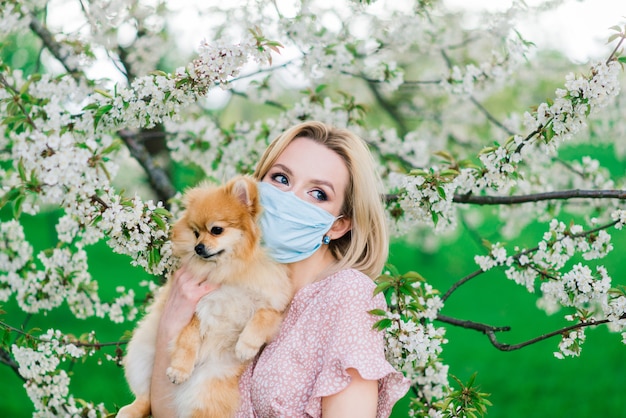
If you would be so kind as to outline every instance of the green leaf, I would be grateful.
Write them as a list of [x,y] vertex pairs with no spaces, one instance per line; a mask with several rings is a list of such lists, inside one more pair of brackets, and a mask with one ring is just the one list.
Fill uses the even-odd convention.
[[379,283],[374,290],[373,294],[376,295],[389,289],[393,287],[393,284],[389,282],[382,282],[384,283]]
[[17,115],[6,117],[2,122],[3,125],[5,125],[9,126],[14,125],[15,130],[25,122],[26,116],[23,114],[17,114]]
[[150,250],[149,259],[149,264],[150,266],[154,266],[158,264],[160,262],[161,258],[160,252],[158,248],[153,248]]
[[22,211],[22,206],[24,202],[26,196],[24,194],[20,194],[14,201],[13,208],[13,217],[18,220],[21,215]]
[[113,98],[113,96],[107,91],[100,89],[97,88],[93,91],[105,97],[109,98]]
[[6,348],[10,347],[11,343],[11,332],[9,328],[4,328],[4,330],[1,342],[1,346]]
[[391,326],[392,325],[392,321],[390,319],[386,318],[376,322],[373,326],[373,328],[380,330],[383,330]]
[[169,75],[165,72],[160,70],[155,70],[148,73],[150,74],[148,75],[159,76],[167,77]]
[[398,270],[395,266],[395,265],[387,263],[386,265],[385,263],[385,269],[388,269],[390,272],[392,276],[399,276],[400,274]]
[[439,216],[437,212],[433,211],[431,211],[431,215],[434,225],[437,225],[439,218]]
[[454,157],[449,152],[444,150],[440,150],[433,153],[435,155],[440,157],[449,162],[453,162],[454,161]]
[[95,110],[99,108],[100,105],[97,103],[90,103],[82,108],[83,111],[91,110]]
[[458,174],[459,176],[459,171],[454,169],[445,169],[440,172],[440,176],[447,177],[456,177]]
[[27,181],[27,177],[26,176],[24,163],[23,159],[20,158],[19,162],[17,167],[19,175],[21,180],[25,182]]
[[418,281],[424,282],[425,281],[424,277],[420,274],[414,271],[410,271],[402,275],[402,277],[413,281],[413,282]]
[[100,121],[104,115],[110,111],[113,107],[113,105],[109,104],[102,106],[98,108],[94,115],[94,130],[96,129]]
[[155,209],[154,212],[155,213],[163,217],[168,218],[172,217],[172,216],[171,212],[166,209],[162,207],[159,207]]
[[400,293],[402,293],[408,296],[410,296],[414,298],[417,298],[417,295],[415,289],[414,290],[411,286],[405,285],[401,286],[399,288]]
[[0,208],[4,207],[7,203],[14,200],[22,193],[22,189],[17,187],[9,190],[5,195],[0,198]]
[[162,218],[158,215],[157,214],[153,214],[151,217],[151,218],[158,226],[161,230],[165,230],[166,228],[166,224]]
[[612,42],[616,39],[620,37],[622,35],[619,33],[615,34],[614,34],[609,37],[607,41],[607,44]]
[[101,153],[103,154],[107,154],[120,149],[122,144],[121,141],[117,140],[115,140],[107,147],[103,149]]
[[381,316],[386,316],[387,312],[385,310],[381,309],[374,309],[368,312],[372,315]]

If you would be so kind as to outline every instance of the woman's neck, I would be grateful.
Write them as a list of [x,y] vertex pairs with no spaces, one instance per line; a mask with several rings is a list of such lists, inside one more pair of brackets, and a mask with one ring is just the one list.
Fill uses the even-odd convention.
[[289,265],[289,275],[294,289],[294,294],[304,287],[319,280],[323,279],[330,266],[336,261],[326,246],[322,247],[312,255],[306,259],[293,263]]

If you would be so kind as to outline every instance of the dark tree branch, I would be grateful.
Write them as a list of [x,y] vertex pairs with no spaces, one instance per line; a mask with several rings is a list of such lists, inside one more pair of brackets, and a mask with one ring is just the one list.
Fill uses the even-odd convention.
[[36,17],[32,17],[29,25],[32,31],[35,32],[42,41],[44,45],[51,53],[64,67],[69,74],[75,79],[79,77],[81,73],[75,68],[70,67],[67,62],[67,54],[63,54],[60,44],[55,40],[51,32],[45,27],[39,21]]
[[[127,146],[131,154],[140,164],[144,169],[148,177],[149,181],[159,200],[163,201],[167,205],[167,201],[175,195],[176,191],[167,172],[155,164],[153,158],[148,149],[143,142],[143,134],[135,134],[127,130],[122,130],[117,133],[123,140]],[[52,54],[56,59],[60,61],[67,71],[75,78],[79,77],[81,73],[67,64],[67,56],[62,51],[60,44],[54,40],[53,35],[33,16],[30,23],[30,28],[39,36],[45,46]],[[141,140],[138,136],[142,136]]]
[[26,379],[22,376],[20,374],[18,370],[19,369],[19,365],[12,359],[9,353],[5,350],[1,348],[0,349],[0,364],[3,364],[9,366],[22,381],[26,381]]
[[618,199],[622,200],[626,199],[626,190],[584,190],[577,189],[573,190],[567,190],[516,196],[478,196],[469,194],[461,195],[455,195],[452,201],[456,203],[484,205],[508,205],[551,200],[564,200],[576,198],[593,199]]
[[[586,190],[575,189],[569,190],[546,192],[534,194],[513,196],[477,196],[470,193],[466,194],[455,194],[453,198],[453,203],[465,204],[488,205],[509,205],[536,202],[548,200],[590,199],[613,199],[626,200],[626,190]],[[399,195],[395,194],[388,194],[383,197],[388,204],[399,199]]]
[[[466,320],[461,320],[442,315],[438,315],[437,320],[446,323],[468,329],[472,329],[487,335],[493,346],[502,351],[514,351],[536,343],[577,329],[604,324],[610,322],[608,319],[596,321],[595,320],[583,321],[577,324],[566,327],[534,338],[518,344],[508,344],[499,342],[495,333],[506,331],[510,331],[511,328],[507,326],[503,327],[496,327],[484,324]],[[626,314],[623,314],[620,319],[626,318]]]
[[[376,85],[378,84],[367,81],[367,85],[372,93],[379,104],[396,123],[400,129],[399,136],[404,137],[408,131],[406,124],[400,114],[398,113],[397,108],[384,98],[381,94]],[[360,77],[364,79],[364,77]]]
[[497,327],[476,322],[467,320],[462,320],[450,317],[444,315],[438,314],[436,319],[442,322],[457,326],[463,328],[475,330],[483,333],[492,332],[497,332],[510,331],[510,326]]
[[448,290],[441,298],[441,299],[444,303],[448,297],[453,293],[461,286],[472,279],[485,272],[482,270],[477,270],[454,283]]
[[137,138],[137,135],[127,130],[119,130],[118,134],[126,144],[132,156],[139,162],[146,172],[150,183],[152,187],[157,193],[159,200],[163,201],[166,206],[169,199],[175,195],[176,191],[167,172],[162,168],[156,165],[152,156],[142,141]]

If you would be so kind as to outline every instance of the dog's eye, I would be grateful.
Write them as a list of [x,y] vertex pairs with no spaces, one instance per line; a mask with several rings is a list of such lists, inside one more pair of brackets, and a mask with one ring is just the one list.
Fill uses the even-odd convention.
[[211,234],[216,236],[222,234],[223,230],[223,228],[218,226],[213,226],[210,231]]
[[198,238],[200,234],[199,233],[197,230],[194,230],[193,232],[196,238]]

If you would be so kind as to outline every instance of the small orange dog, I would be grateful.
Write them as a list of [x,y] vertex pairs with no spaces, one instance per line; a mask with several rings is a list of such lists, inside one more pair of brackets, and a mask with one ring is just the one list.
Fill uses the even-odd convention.
[[[260,246],[260,230],[256,222],[261,210],[256,182],[249,177],[239,176],[221,187],[201,186],[187,190],[184,199],[185,211],[172,230],[173,253],[187,271],[221,286],[199,300],[193,319],[170,346],[171,362],[166,374],[176,386],[170,398],[178,418],[224,418],[233,416],[239,405],[238,380],[248,361],[255,356],[261,347],[272,338],[279,328],[283,314],[292,296],[291,285],[284,267],[270,259]],[[171,289],[169,282],[164,285],[135,331],[129,343],[124,361],[126,378],[136,400],[119,411],[118,418],[134,418],[150,416],[150,384],[154,360],[157,329],[165,302]]]

